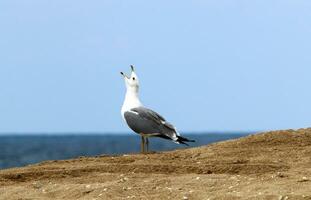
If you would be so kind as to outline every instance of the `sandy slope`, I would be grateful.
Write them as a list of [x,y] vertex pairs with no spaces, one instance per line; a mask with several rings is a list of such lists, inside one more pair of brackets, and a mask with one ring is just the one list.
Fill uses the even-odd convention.
[[305,129],[269,132],[250,136],[240,139],[218,143],[202,147],[168,152],[143,155],[126,155],[117,157],[105,156],[90,158],[84,158],[62,161],[51,161],[31,166],[0,171],[0,199],[8,200],[13,199],[284,199],[311,199],[311,129]]

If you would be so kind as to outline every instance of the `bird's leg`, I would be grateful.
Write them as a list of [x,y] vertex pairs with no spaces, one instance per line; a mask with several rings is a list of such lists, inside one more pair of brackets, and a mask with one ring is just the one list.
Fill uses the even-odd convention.
[[144,153],[145,151],[145,140],[144,136],[141,136],[141,153]]
[[146,150],[148,154],[149,151],[149,140],[147,136],[146,141]]

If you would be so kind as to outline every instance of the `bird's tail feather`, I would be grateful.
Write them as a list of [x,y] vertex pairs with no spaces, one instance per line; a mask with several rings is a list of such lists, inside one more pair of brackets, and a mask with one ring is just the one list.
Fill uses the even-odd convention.
[[195,140],[191,140],[181,136],[177,136],[177,140],[176,141],[181,144],[183,144],[189,146],[186,142],[195,142]]

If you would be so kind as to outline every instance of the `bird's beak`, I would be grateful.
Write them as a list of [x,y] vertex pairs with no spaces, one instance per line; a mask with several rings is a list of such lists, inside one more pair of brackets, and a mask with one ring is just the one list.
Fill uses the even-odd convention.
[[[125,73],[121,72],[119,73],[125,78],[130,79],[130,77],[128,77]],[[130,65],[132,73],[133,72],[135,71],[135,70],[133,65]]]
[[125,78],[128,78],[126,74],[122,72],[119,73]]

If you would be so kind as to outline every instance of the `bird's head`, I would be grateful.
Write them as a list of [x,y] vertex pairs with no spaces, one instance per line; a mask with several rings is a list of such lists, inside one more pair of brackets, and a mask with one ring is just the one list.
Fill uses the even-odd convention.
[[131,72],[130,76],[126,75],[125,73],[121,72],[121,74],[123,77],[124,78],[127,89],[135,91],[138,91],[139,87],[139,81],[137,76],[135,72],[134,66],[132,64],[131,66]]

